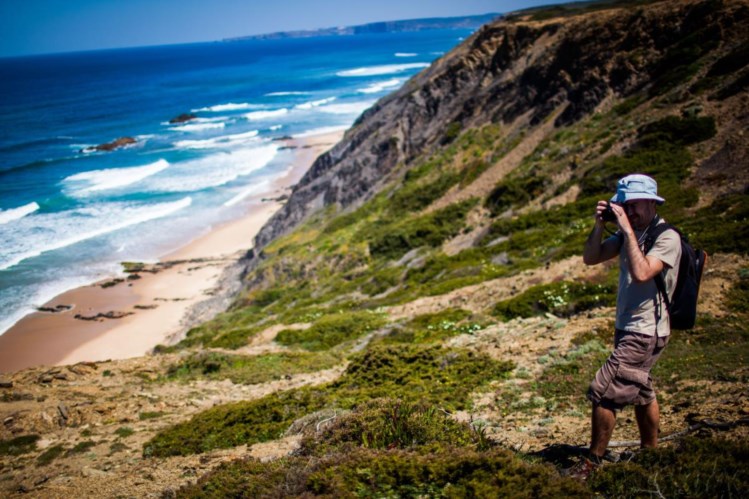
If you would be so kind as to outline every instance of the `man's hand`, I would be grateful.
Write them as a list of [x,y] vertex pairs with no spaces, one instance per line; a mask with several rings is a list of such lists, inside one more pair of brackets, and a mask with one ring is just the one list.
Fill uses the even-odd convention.
[[602,217],[603,212],[607,209],[608,205],[607,201],[601,200],[596,204],[595,219],[595,224],[585,244],[583,254],[583,260],[586,265],[594,265],[610,259],[619,254],[619,241],[615,238],[609,238],[602,242],[602,238],[604,231],[604,221]]
[[615,214],[618,227],[620,232],[628,238],[634,238],[634,231],[632,227],[628,217],[626,211],[623,206],[615,203],[611,203],[610,206],[613,213]]

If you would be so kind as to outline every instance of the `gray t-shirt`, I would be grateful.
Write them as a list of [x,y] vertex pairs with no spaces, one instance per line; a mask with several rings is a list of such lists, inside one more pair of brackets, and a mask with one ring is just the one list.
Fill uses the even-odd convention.
[[[630,273],[626,251],[620,250],[619,259],[620,265],[619,288],[617,298],[616,328],[649,336],[656,334],[661,337],[670,335],[670,322],[665,303],[657,289],[654,279],[641,283],[634,282]],[[664,280],[670,301],[672,299],[677,279],[678,269],[678,263],[681,257],[681,247],[680,236],[673,230],[666,230],[659,236],[646,256],[656,257],[664,263]],[[644,231],[635,231],[635,235],[640,243],[640,249],[644,251]],[[665,223],[664,219],[660,219],[659,224]]]

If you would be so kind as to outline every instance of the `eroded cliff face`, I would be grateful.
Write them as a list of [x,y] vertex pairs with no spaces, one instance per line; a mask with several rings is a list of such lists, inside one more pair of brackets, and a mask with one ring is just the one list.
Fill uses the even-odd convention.
[[540,123],[559,108],[554,125],[570,124],[588,114],[610,95],[624,97],[644,89],[656,95],[672,88],[674,75],[690,71],[690,65],[698,58],[748,29],[749,4],[743,1],[677,1],[659,2],[638,8],[631,7],[599,11],[550,21],[531,21],[528,16],[518,15],[486,25],[459,46],[406,83],[400,90],[380,100],[362,115],[334,148],[318,158],[293,191],[287,203],[263,228],[256,237],[255,246],[260,249],[319,209],[332,204],[345,208],[368,199],[392,174],[398,165],[408,166],[411,159],[450,139],[447,128],[463,129],[491,122],[526,127]]

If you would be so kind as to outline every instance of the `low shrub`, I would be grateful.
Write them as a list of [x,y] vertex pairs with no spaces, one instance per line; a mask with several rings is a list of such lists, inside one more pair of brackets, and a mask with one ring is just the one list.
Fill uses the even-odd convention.
[[445,240],[456,235],[463,227],[465,218],[469,210],[476,202],[475,198],[463,202],[450,205],[433,213],[388,224],[377,228],[369,239],[369,251],[373,256],[390,259],[399,257],[411,250],[423,246],[438,246]]
[[45,466],[49,464],[65,452],[65,447],[61,444],[57,444],[46,449],[42,454],[38,456],[37,461],[37,466]]
[[353,357],[345,373],[335,382],[314,388],[310,387],[271,394],[260,399],[214,407],[195,416],[190,420],[165,429],[144,445],[143,456],[189,455],[209,450],[265,441],[278,438],[296,419],[327,407],[350,409],[375,398],[394,397],[409,402],[438,405],[449,410],[467,408],[470,404],[470,394],[489,381],[506,377],[513,368],[513,363],[496,361],[485,355],[466,350],[419,346],[373,346],[366,351]]
[[463,446],[485,450],[492,445],[480,431],[465,423],[458,422],[436,406],[405,402],[398,399],[386,398],[371,400],[363,403],[353,412],[337,419],[320,434],[306,436],[302,443],[299,455],[312,455],[321,456],[335,452],[347,452],[354,448],[381,449],[406,449],[425,446],[435,449],[446,446]]
[[82,441],[78,443],[73,447],[69,449],[66,453],[67,457],[75,454],[80,454],[84,453],[88,451],[96,445],[96,442],[89,440],[85,441]]
[[0,456],[17,456],[31,452],[36,451],[36,444],[40,437],[39,435],[23,435],[7,440],[0,440]]
[[348,312],[326,315],[315,322],[310,328],[303,330],[285,329],[277,335],[276,340],[279,344],[290,346],[298,346],[311,351],[318,351],[328,349],[347,341],[355,339],[375,330],[384,325],[384,319],[381,315],[365,311],[360,312]]
[[330,368],[341,362],[341,358],[328,352],[314,353],[275,353],[253,356],[232,355],[216,352],[204,351],[192,355],[188,358],[169,367],[167,374],[168,379],[190,380],[195,379],[231,380],[234,384],[256,384],[278,379],[287,376],[316,371]]
[[636,498],[645,495],[663,497],[742,497],[749,486],[749,443],[745,440],[733,440],[717,437],[702,439],[694,437],[688,437],[679,442],[677,446],[642,450],[629,462],[604,466],[591,476],[589,484],[593,491],[606,497]]
[[319,459],[289,458],[265,464],[252,460],[235,461],[222,466],[193,485],[180,490],[179,497],[247,497],[266,496],[305,497],[314,496],[337,497],[578,497],[590,494],[584,485],[572,479],[560,477],[553,467],[524,461],[508,450],[494,449],[482,452],[463,448],[451,448],[438,453],[397,450],[379,450],[359,449],[343,454],[336,453]]
[[613,306],[616,302],[616,287],[612,284],[592,284],[564,281],[547,284],[537,285],[512,298],[500,302],[495,305],[492,314],[504,320],[508,320],[518,317],[528,317],[550,313],[558,316],[567,317],[583,311],[603,306]]

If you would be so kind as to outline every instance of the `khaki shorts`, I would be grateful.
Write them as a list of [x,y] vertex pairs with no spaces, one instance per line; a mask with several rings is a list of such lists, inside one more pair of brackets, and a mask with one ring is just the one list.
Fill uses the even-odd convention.
[[598,404],[613,410],[620,410],[627,405],[647,405],[653,402],[656,397],[653,387],[650,372],[668,342],[669,337],[650,336],[616,329],[614,351],[596,374],[594,379],[589,388],[587,396],[594,404]]

